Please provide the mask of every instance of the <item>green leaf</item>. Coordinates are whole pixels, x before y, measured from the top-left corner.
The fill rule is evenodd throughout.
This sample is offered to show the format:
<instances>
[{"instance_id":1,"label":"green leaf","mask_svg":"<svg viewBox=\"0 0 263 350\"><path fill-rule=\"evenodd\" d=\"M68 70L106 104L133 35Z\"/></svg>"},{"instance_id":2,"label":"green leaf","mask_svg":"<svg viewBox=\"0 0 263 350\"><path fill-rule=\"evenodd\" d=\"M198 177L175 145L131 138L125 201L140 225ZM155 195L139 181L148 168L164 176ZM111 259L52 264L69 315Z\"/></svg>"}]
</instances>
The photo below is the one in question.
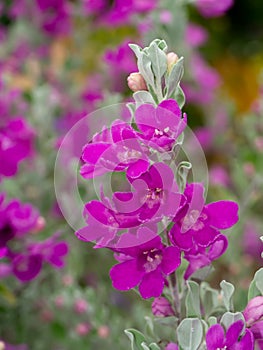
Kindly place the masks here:
<instances>
[{"instance_id":1,"label":"green leaf","mask_svg":"<svg viewBox=\"0 0 263 350\"><path fill-rule=\"evenodd\" d=\"M240 312L233 313L231 312L226 312L222 317L220 323L226 328L224 329L228 329L231 324L239 320L245 321L243 314Z\"/></svg>"},{"instance_id":2,"label":"green leaf","mask_svg":"<svg viewBox=\"0 0 263 350\"><path fill-rule=\"evenodd\" d=\"M202 322L197 318L185 318L180 324L177 329L178 340L180 347L184 350L197 350L202 340L203 335L203 331Z\"/></svg>"},{"instance_id":3,"label":"green leaf","mask_svg":"<svg viewBox=\"0 0 263 350\"><path fill-rule=\"evenodd\" d=\"M152 85L153 87L155 83L154 80L154 76L152 70L152 64L150 59L149 56L146 55L146 53L142 52L138 59L138 65L139 71L145 79L146 83Z\"/></svg>"},{"instance_id":4,"label":"green leaf","mask_svg":"<svg viewBox=\"0 0 263 350\"><path fill-rule=\"evenodd\" d=\"M225 306L228 312L229 311L233 310L233 303L232 298L235 290L234 286L230 283L223 280L222 282L221 280L220 286L222 290L223 300Z\"/></svg>"},{"instance_id":5,"label":"green leaf","mask_svg":"<svg viewBox=\"0 0 263 350\"><path fill-rule=\"evenodd\" d=\"M248 301L257 296L259 296L263 295L263 268L260 268L255 274L253 279L250 285L248 293Z\"/></svg>"},{"instance_id":6,"label":"green leaf","mask_svg":"<svg viewBox=\"0 0 263 350\"><path fill-rule=\"evenodd\" d=\"M142 343L145 343L145 337L142 333L135 329L127 329L125 330L124 331L126 335L127 335L131 342L131 349L134 350L145 350L145 348L143 348Z\"/></svg>"},{"instance_id":7,"label":"green leaf","mask_svg":"<svg viewBox=\"0 0 263 350\"><path fill-rule=\"evenodd\" d=\"M168 98L172 97L175 93L182 78L184 71L183 63L184 65L184 59L185 58L181 57L172 68L172 69L169 75L168 76L166 86L167 84L167 98Z\"/></svg>"},{"instance_id":8,"label":"green leaf","mask_svg":"<svg viewBox=\"0 0 263 350\"><path fill-rule=\"evenodd\" d=\"M187 317L201 317L200 302L200 297L199 286L196 282L192 281L188 281L187 284L188 291L186 295L185 303L186 307L186 313Z\"/></svg>"},{"instance_id":9,"label":"green leaf","mask_svg":"<svg viewBox=\"0 0 263 350\"><path fill-rule=\"evenodd\" d=\"M142 346L144 350L160 350L160 347L155 343L151 343L149 346L144 343L142 343Z\"/></svg>"},{"instance_id":10,"label":"green leaf","mask_svg":"<svg viewBox=\"0 0 263 350\"><path fill-rule=\"evenodd\" d=\"M156 79L155 81L156 85L161 85L161 79L167 70L167 58L165 53L159 48L155 42L152 42L149 47L148 52L151 62L152 69Z\"/></svg>"},{"instance_id":11,"label":"green leaf","mask_svg":"<svg viewBox=\"0 0 263 350\"><path fill-rule=\"evenodd\" d=\"M186 161L181 161L183 162L180 162L176 170L176 180L178 185L181 192L183 194L187 181L188 174L192 167L192 164Z\"/></svg>"},{"instance_id":12,"label":"green leaf","mask_svg":"<svg viewBox=\"0 0 263 350\"><path fill-rule=\"evenodd\" d=\"M141 104L148 103L155 105L154 99L153 98L151 94L147 91L138 91L133 94L133 97L136 103L136 104L137 109Z\"/></svg>"},{"instance_id":13,"label":"green leaf","mask_svg":"<svg viewBox=\"0 0 263 350\"><path fill-rule=\"evenodd\" d=\"M180 86L179 84L178 86L175 93L174 98L177 102L180 108L182 109L183 105L184 107L185 101L185 95L181 87Z\"/></svg>"},{"instance_id":14,"label":"green leaf","mask_svg":"<svg viewBox=\"0 0 263 350\"><path fill-rule=\"evenodd\" d=\"M140 46L136 44L129 44L129 46L131 49L135 54L137 58L138 60L142 52L142 50Z\"/></svg>"},{"instance_id":15,"label":"green leaf","mask_svg":"<svg viewBox=\"0 0 263 350\"><path fill-rule=\"evenodd\" d=\"M214 316L212 316L208 318L208 324L210 328L211 326L217 324L217 318Z\"/></svg>"}]
</instances>

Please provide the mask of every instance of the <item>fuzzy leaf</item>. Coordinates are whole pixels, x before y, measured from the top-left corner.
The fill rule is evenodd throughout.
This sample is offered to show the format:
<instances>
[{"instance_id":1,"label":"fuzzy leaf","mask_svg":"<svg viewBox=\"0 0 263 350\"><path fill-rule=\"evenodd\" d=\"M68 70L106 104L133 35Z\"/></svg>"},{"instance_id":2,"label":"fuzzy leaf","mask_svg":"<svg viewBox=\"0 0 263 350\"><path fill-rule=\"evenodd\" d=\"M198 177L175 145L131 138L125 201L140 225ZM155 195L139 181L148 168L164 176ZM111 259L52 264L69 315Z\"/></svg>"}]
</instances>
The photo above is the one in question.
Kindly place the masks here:
<instances>
[{"instance_id":1,"label":"fuzzy leaf","mask_svg":"<svg viewBox=\"0 0 263 350\"><path fill-rule=\"evenodd\" d=\"M180 108L182 109L185 103L185 95L181 87L180 86L179 84L178 86L175 93L174 98L177 102Z\"/></svg>"},{"instance_id":2,"label":"fuzzy leaf","mask_svg":"<svg viewBox=\"0 0 263 350\"><path fill-rule=\"evenodd\" d=\"M249 288L248 295L248 301L257 296L263 295L263 267L256 272L252 281Z\"/></svg>"},{"instance_id":3,"label":"fuzzy leaf","mask_svg":"<svg viewBox=\"0 0 263 350\"><path fill-rule=\"evenodd\" d=\"M223 301L225 306L227 310L227 311L231 311L233 309L233 305L232 298L235 290L234 286L230 283L223 280L220 284L221 290L222 288Z\"/></svg>"},{"instance_id":4,"label":"fuzzy leaf","mask_svg":"<svg viewBox=\"0 0 263 350\"><path fill-rule=\"evenodd\" d=\"M177 329L178 340L180 347L184 350L197 350L202 340L203 335L203 331L202 322L197 318L185 318L180 324Z\"/></svg>"},{"instance_id":5,"label":"fuzzy leaf","mask_svg":"<svg viewBox=\"0 0 263 350\"><path fill-rule=\"evenodd\" d=\"M166 54L159 48L155 42L153 42L149 47L148 52L151 62L152 69L156 79L155 83L157 84L155 85L161 85L161 79L162 77L165 73L167 69L167 61Z\"/></svg>"},{"instance_id":6,"label":"fuzzy leaf","mask_svg":"<svg viewBox=\"0 0 263 350\"><path fill-rule=\"evenodd\" d=\"M183 66L184 62L184 58L182 57L181 57L172 68L172 69L169 75L168 76L166 86L167 84L167 98L169 98L173 96L177 89L184 72L184 68Z\"/></svg>"},{"instance_id":7,"label":"fuzzy leaf","mask_svg":"<svg viewBox=\"0 0 263 350\"><path fill-rule=\"evenodd\" d=\"M187 317L201 317L200 302L200 297L199 286L196 282L192 281L188 281L187 283L188 291L186 297L185 303L186 307L186 313Z\"/></svg>"},{"instance_id":8,"label":"fuzzy leaf","mask_svg":"<svg viewBox=\"0 0 263 350\"><path fill-rule=\"evenodd\" d=\"M152 66L150 58L147 56L145 52L142 52L138 59L138 65L139 71L145 79L146 83L151 85L154 86L154 76L152 70Z\"/></svg>"},{"instance_id":9,"label":"fuzzy leaf","mask_svg":"<svg viewBox=\"0 0 263 350\"><path fill-rule=\"evenodd\" d=\"M220 323L226 328L224 329L228 329L231 324L239 320L245 321L243 314L240 312L233 313L231 312L226 312L222 317Z\"/></svg>"},{"instance_id":10,"label":"fuzzy leaf","mask_svg":"<svg viewBox=\"0 0 263 350\"><path fill-rule=\"evenodd\" d=\"M155 105L155 103L151 94L147 91L138 91L133 94L133 97L136 103L136 107L138 108L141 104L148 103Z\"/></svg>"},{"instance_id":11,"label":"fuzzy leaf","mask_svg":"<svg viewBox=\"0 0 263 350\"><path fill-rule=\"evenodd\" d=\"M145 336L140 332L135 329L127 329L125 330L124 331L126 335L127 335L131 342L131 349L134 350L145 350L145 348L143 348L142 343L145 343Z\"/></svg>"},{"instance_id":12,"label":"fuzzy leaf","mask_svg":"<svg viewBox=\"0 0 263 350\"><path fill-rule=\"evenodd\" d=\"M187 181L188 174L192 167L192 164L186 161L181 161L183 162L180 162L176 170L176 180L178 185L181 192L181 193L184 191Z\"/></svg>"}]
</instances>

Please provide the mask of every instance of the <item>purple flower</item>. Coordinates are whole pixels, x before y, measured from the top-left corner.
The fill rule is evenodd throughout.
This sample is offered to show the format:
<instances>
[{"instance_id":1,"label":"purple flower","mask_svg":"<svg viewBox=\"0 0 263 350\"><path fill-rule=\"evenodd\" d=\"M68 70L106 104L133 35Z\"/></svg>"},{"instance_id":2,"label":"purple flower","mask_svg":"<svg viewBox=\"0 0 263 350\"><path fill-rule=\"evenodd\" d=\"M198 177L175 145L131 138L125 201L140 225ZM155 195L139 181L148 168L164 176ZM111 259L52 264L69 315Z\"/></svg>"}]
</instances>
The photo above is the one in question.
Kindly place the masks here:
<instances>
[{"instance_id":1,"label":"purple flower","mask_svg":"<svg viewBox=\"0 0 263 350\"><path fill-rule=\"evenodd\" d=\"M185 253L184 257L189 263L184 275L184 278L187 279L198 270L210 265L213 261L217 259L226 251L228 244L227 238L223 235L219 234L214 242L207 247L201 247L196 245Z\"/></svg>"},{"instance_id":2,"label":"purple flower","mask_svg":"<svg viewBox=\"0 0 263 350\"><path fill-rule=\"evenodd\" d=\"M196 2L196 6L198 10L202 16L207 17L216 17L224 15L227 10L233 5L234 1L235 0L219 0L221 1L215 0L197 0Z\"/></svg>"},{"instance_id":3,"label":"purple flower","mask_svg":"<svg viewBox=\"0 0 263 350\"><path fill-rule=\"evenodd\" d=\"M186 203L174 219L175 223L170 232L169 236L173 244L174 244L183 250L188 251L193 248L195 244L200 247L207 247L213 243L220 234L221 229L227 229L233 226L238 220L238 205L232 201L220 201L211 203L203 206L204 202L204 188L202 184L198 183L193 184L189 185L188 184L184 193L187 199Z\"/></svg>"},{"instance_id":4,"label":"purple flower","mask_svg":"<svg viewBox=\"0 0 263 350\"><path fill-rule=\"evenodd\" d=\"M12 271L15 276L22 282L27 282L37 277L41 270L43 261L42 256L39 254L19 254L12 258Z\"/></svg>"},{"instance_id":5,"label":"purple flower","mask_svg":"<svg viewBox=\"0 0 263 350\"><path fill-rule=\"evenodd\" d=\"M255 339L258 343L260 348L260 343L263 343L263 296L259 296L252 298L248 303L244 311L243 312L244 318L245 316L246 325L250 330L252 332Z\"/></svg>"},{"instance_id":6,"label":"purple flower","mask_svg":"<svg viewBox=\"0 0 263 350\"><path fill-rule=\"evenodd\" d=\"M149 168L149 161L142 147L138 141L135 132L131 127L131 126L119 120L116 120L111 127L110 131L105 129L100 136L96 135L92 142L83 147L82 159L85 164L81 168L80 172L83 177L88 179L112 171L127 171L127 175L133 178L135 178L139 176Z\"/></svg>"},{"instance_id":7,"label":"purple flower","mask_svg":"<svg viewBox=\"0 0 263 350\"><path fill-rule=\"evenodd\" d=\"M0 340L0 348L6 350L28 350L28 346L24 344L14 345L7 343L4 341Z\"/></svg>"},{"instance_id":8,"label":"purple flower","mask_svg":"<svg viewBox=\"0 0 263 350\"><path fill-rule=\"evenodd\" d=\"M254 350L254 339L252 333L246 329L243 333L244 325L243 320L239 320L234 323L227 329L226 334L223 327L219 324L214 325L209 328L206 335L206 340L207 350L229 349L230 350Z\"/></svg>"},{"instance_id":9,"label":"purple flower","mask_svg":"<svg viewBox=\"0 0 263 350\"><path fill-rule=\"evenodd\" d=\"M208 35L207 31L202 27L198 25L191 23L189 23L186 29L185 37L187 44L191 46L192 47L197 47L202 45L207 42Z\"/></svg>"},{"instance_id":10,"label":"purple flower","mask_svg":"<svg viewBox=\"0 0 263 350\"><path fill-rule=\"evenodd\" d=\"M147 145L161 152L166 151L171 151L174 144L179 135L182 133L187 124L186 115L184 115L182 119L182 113L176 101L174 100L165 100L159 104L157 108L150 104L143 104L136 110L135 115L135 120L137 125L141 132L137 134Z\"/></svg>"},{"instance_id":11,"label":"purple flower","mask_svg":"<svg viewBox=\"0 0 263 350\"><path fill-rule=\"evenodd\" d=\"M165 297L157 297L159 298L155 298L152 304L152 312L154 316L160 317L164 317L173 316L174 314L174 312L170 303Z\"/></svg>"},{"instance_id":12,"label":"purple flower","mask_svg":"<svg viewBox=\"0 0 263 350\"><path fill-rule=\"evenodd\" d=\"M30 126L26 122L23 118L17 118L9 121L4 127L0 127L0 175L9 176L13 176L17 173L18 169L18 164L23 160L28 157L32 155L33 151L33 143L34 133Z\"/></svg>"},{"instance_id":13,"label":"purple flower","mask_svg":"<svg viewBox=\"0 0 263 350\"><path fill-rule=\"evenodd\" d=\"M257 227L253 221L247 221L244 228L244 236L242 242L243 249L245 253L249 255L255 259L259 262L262 262L261 253L262 255L263 249L263 244L260 238L261 233L259 228Z\"/></svg>"},{"instance_id":14,"label":"purple flower","mask_svg":"<svg viewBox=\"0 0 263 350\"><path fill-rule=\"evenodd\" d=\"M177 344L173 343L169 343L165 348L165 350L179 350L179 348Z\"/></svg>"},{"instance_id":15,"label":"purple flower","mask_svg":"<svg viewBox=\"0 0 263 350\"><path fill-rule=\"evenodd\" d=\"M120 240L116 246L115 251L127 255L130 259L113 266L109 273L112 280L113 286L117 289L124 291L129 290L139 285L139 292L143 298L159 297L163 290L167 275L168 275L175 271L180 265L181 260L180 255L180 251L175 247L166 247L161 243L161 238L152 231L145 227L138 228L137 237L128 233L121 236ZM147 236L147 242L145 242L145 236ZM145 243L140 244L141 240Z\"/></svg>"}]
</instances>

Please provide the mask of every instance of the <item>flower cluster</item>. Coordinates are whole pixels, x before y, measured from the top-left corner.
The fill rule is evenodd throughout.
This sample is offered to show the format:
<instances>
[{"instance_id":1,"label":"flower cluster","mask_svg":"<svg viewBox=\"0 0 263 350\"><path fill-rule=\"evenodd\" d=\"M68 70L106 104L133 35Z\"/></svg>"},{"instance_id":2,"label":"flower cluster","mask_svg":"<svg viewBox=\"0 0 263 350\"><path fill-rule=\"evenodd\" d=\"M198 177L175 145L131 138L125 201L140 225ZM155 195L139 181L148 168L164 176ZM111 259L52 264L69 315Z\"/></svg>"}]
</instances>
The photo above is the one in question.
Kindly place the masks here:
<instances>
[{"instance_id":1,"label":"flower cluster","mask_svg":"<svg viewBox=\"0 0 263 350\"><path fill-rule=\"evenodd\" d=\"M58 235L55 235L42 242L36 242L33 240L34 234L42 231L45 225L45 221L40 215L37 209L28 203L23 204L19 200L15 199L5 204L4 199L4 195L1 195L0 202L0 256L1 260L0 265L0 278L4 278L12 274L19 280L23 282L29 281L35 278L41 271L43 263L47 262L56 268L60 268L64 266L64 258L68 252L68 247L67 243L58 240Z\"/></svg>"},{"instance_id":2,"label":"flower cluster","mask_svg":"<svg viewBox=\"0 0 263 350\"><path fill-rule=\"evenodd\" d=\"M109 129L105 128L100 134L94 135L92 141L83 147L81 174L84 178L89 179L111 172L125 172L127 192L114 192L111 198L106 197L101 189L101 199L86 203L84 213L88 225L76 232L78 238L85 241L95 241L97 248L107 247L115 253L115 257L120 263L111 268L110 275L114 287L120 290L129 290L138 285L140 294L144 298L157 297L161 296L170 274L174 273L181 263L182 256L189 262L185 275L186 280L197 270L206 266L223 254L227 247L227 238L220 231L231 227L238 221L238 205L231 201L220 201L205 205L203 183L185 184L183 190L180 182L174 174L173 161L175 147L187 126L187 119L176 100L164 98L156 104L144 102L137 106L130 122L116 120ZM165 49L159 49L166 46L160 42L155 40L149 47L149 56L154 47L163 62L162 73L168 81L176 69L180 71L180 61L174 53L165 56ZM152 61L153 72L161 85L161 78L157 62ZM140 79L145 79L145 87L151 89L150 84L153 80L147 81L148 75L142 73ZM164 95L163 88L156 83L155 87L157 96ZM161 162L162 156L171 161ZM140 71L144 72L143 68L139 64ZM137 53L138 63L141 55Z\"/></svg>"}]
</instances>

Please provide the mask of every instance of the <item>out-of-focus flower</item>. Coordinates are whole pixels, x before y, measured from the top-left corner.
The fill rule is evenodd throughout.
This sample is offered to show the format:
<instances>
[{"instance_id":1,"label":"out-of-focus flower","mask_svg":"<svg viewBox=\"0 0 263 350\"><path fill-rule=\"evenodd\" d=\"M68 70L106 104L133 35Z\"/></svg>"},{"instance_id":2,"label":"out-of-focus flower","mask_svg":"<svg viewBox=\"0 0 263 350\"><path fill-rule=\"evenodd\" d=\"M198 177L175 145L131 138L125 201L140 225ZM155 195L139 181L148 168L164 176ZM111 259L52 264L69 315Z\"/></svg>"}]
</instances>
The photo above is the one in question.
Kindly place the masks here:
<instances>
[{"instance_id":1,"label":"out-of-focus flower","mask_svg":"<svg viewBox=\"0 0 263 350\"><path fill-rule=\"evenodd\" d=\"M99 325L98 331L97 329L98 335L99 337L103 339L105 339L109 336L110 332L110 330L108 326L104 325L100 326Z\"/></svg>"},{"instance_id":2,"label":"out-of-focus flower","mask_svg":"<svg viewBox=\"0 0 263 350\"><path fill-rule=\"evenodd\" d=\"M233 5L234 1L235 0L219 0L221 1L215 0L196 0L195 4L199 12L205 17L218 17L224 15L227 10Z\"/></svg>"},{"instance_id":3,"label":"out-of-focus flower","mask_svg":"<svg viewBox=\"0 0 263 350\"><path fill-rule=\"evenodd\" d=\"M75 328L75 332L80 336L84 336L88 334L90 332L91 328L91 326L87 323L78 323Z\"/></svg>"},{"instance_id":4,"label":"out-of-focus flower","mask_svg":"<svg viewBox=\"0 0 263 350\"><path fill-rule=\"evenodd\" d=\"M154 316L161 317L166 317L174 315L174 312L170 303L165 297L157 297L159 298L155 298L152 304L152 312Z\"/></svg>"},{"instance_id":5,"label":"out-of-focus flower","mask_svg":"<svg viewBox=\"0 0 263 350\"><path fill-rule=\"evenodd\" d=\"M147 228L146 227L138 228L137 237L129 233L122 235L119 242L114 249L118 252L127 255L130 259L113 266L109 273L112 280L113 286L117 289L125 291L133 288L139 284L139 292L143 298L159 297L163 290L166 278L170 274L176 270L181 265L180 250L175 247L166 247L161 243L161 238ZM145 241L146 237L148 237L149 241ZM140 242L145 242L141 244Z\"/></svg>"},{"instance_id":6,"label":"out-of-focus flower","mask_svg":"<svg viewBox=\"0 0 263 350\"><path fill-rule=\"evenodd\" d=\"M202 27L193 23L189 23L186 29L185 35L185 39L187 44L192 47L198 47L206 43L206 42L208 38L208 34L206 30Z\"/></svg>"},{"instance_id":7,"label":"out-of-focus flower","mask_svg":"<svg viewBox=\"0 0 263 350\"><path fill-rule=\"evenodd\" d=\"M252 350L254 349L254 339L252 333L247 328L243 333L244 325L243 320L240 320L230 325L225 334L224 328L220 324L216 324L210 327L207 332L206 336L206 340L207 350L229 349Z\"/></svg>"},{"instance_id":8,"label":"out-of-focus flower","mask_svg":"<svg viewBox=\"0 0 263 350\"><path fill-rule=\"evenodd\" d=\"M28 350L28 346L24 344L17 345L13 345L1 340L0 341L0 350Z\"/></svg>"},{"instance_id":9,"label":"out-of-focus flower","mask_svg":"<svg viewBox=\"0 0 263 350\"><path fill-rule=\"evenodd\" d=\"M77 299L76 301L75 299L74 306L74 311L79 314L81 314L85 313L88 309L88 302L87 304L86 300L82 299Z\"/></svg>"},{"instance_id":10,"label":"out-of-focus flower","mask_svg":"<svg viewBox=\"0 0 263 350\"><path fill-rule=\"evenodd\" d=\"M245 253L249 255L255 259L260 262L262 262L261 253L262 255L263 247L263 243L260 239L260 232L257 228L254 222L250 221L247 221L245 225L244 230L244 234L242 242L242 246Z\"/></svg>"},{"instance_id":11,"label":"out-of-focus flower","mask_svg":"<svg viewBox=\"0 0 263 350\"><path fill-rule=\"evenodd\" d=\"M143 90L147 90L147 87L145 81L143 77L140 73L136 72L138 73L132 73L128 76L127 80L129 88L134 92Z\"/></svg>"},{"instance_id":12,"label":"out-of-focus flower","mask_svg":"<svg viewBox=\"0 0 263 350\"><path fill-rule=\"evenodd\" d=\"M220 186L228 187L228 186L230 183L230 177L226 169L222 166L218 164L211 167L209 174L210 183L213 185Z\"/></svg>"},{"instance_id":13,"label":"out-of-focus flower","mask_svg":"<svg viewBox=\"0 0 263 350\"><path fill-rule=\"evenodd\" d=\"M34 131L23 118L19 117L19 118L9 120L6 125L0 127L0 176L14 176L17 172L19 163L26 158L32 156L33 152Z\"/></svg>"}]
</instances>

